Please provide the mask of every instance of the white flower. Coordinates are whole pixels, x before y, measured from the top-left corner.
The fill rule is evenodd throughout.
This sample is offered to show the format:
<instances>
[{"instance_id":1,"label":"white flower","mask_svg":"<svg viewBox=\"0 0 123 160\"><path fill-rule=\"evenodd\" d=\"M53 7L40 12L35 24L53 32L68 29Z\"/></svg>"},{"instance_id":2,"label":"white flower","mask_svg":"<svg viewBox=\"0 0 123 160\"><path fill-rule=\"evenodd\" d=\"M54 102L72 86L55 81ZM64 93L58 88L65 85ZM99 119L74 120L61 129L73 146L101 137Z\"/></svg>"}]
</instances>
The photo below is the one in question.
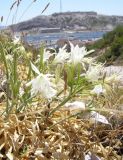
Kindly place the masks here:
<instances>
[{"instance_id":1,"label":"white flower","mask_svg":"<svg viewBox=\"0 0 123 160\"><path fill-rule=\"evenodd\" d=\"M45 62L49 60L49 58L54 54L52 53L51 52L46 50L47 49L44 49L43 60L43 62Z\"/></svg>"},{"instance_id":2,"label":"white flower","mask_svg":"<svg viewBox=\"0 0 123 160\"><path fill-rule=\"evenodd\" d=\"M85 46L84 46L80 48L77 44L74 48L74 45L70 42L71 49L70 56L70 62L74 64L75 65L82 62L83 59L85 55L87 55L93 52L95 51L93 50L92 50L88 52L87 51Z\"/></svg>"},{"instance_id":3,"label":"white flower","mask_svg":"<svg viewBox=\"0 0 123 160\"><path fill-rule=\"evenodd\" d=\"M56 91L57 90L53 89L53 85L49 80L49 79L48 75L44 75L40 73L37 77L26 84L27 87L31 85L32 86L31 91L31 96L34 96L38 94L38 93L40 94L45 98L49 99L55 96L56 95Z\"/></svg>"},{"instance_id":4,"label":"white flower","mask_svg":"<svg viewBox=\"0 0 123 160\"><path fill-rule=\"evenodd\" d=\"M15 45L20 43L20 36L16 36L15 34L13 41L13 42Z\"/></svg>"},{"instance_id":5,"label":"white flower","mask_svg":"<svg viewBox=\"0 0 123 160\"><path fill-rule=\"evenodd\" d=\"M65 106L66 109L73 110L85 110L85 103L83 102L77 101L75 101L71 103L66 103Z\"/></svg>"},{"instance_id":6,"label":"white flower","mask_svg":"<svg viewBox=\"0 0 123 160\"><path fill-rule=\"evenodd\" d=\"M45 50L47 49L44 49L43 58L43 62L47 62L52 55L56 53L50 53L52 52ZM37 64L40 60L40 55L38 55L38 60L37 58L36 62Z\"/></svg>"},{"instance_id":7,"label":"white flower","mask_svg":"<svg viewBox=\"0 0 123 160\"><path fill-rule=\"evenodd\" d=\"M92 64L94 60L94 58L88 57L84 57L82 60L82 62L89 64Z\"/></svg>"},{"instance_id":8,"label":"white flower","mask_svg":"<svg viewBox=\"0 0 123 160\"><path fill-rule=\"evenodd\" d=\"M40 73L40 72L36 66L31 62L29 63L31 63L31 67L33 71L39 75Z\"/></svg>"},{"instance_id":9,"label":"white flower","mask_svg":"<svg viewBox=\"0 0 123 160\"><path fill-rule=\"evenodd\" d=\"M34 72L35 71L38 75L38 76L26 84L26 88L27 87L31 85L31 96L34 96L38 94L39 93L45 98L50 99L55 96L57 91L53 88L54 86L50 81L50 79L51 75L49 74L43 75L45 74L40 73L40 72L37 68L32 62L31 65L31 66Z\"/></svg>"},{"instance_id":10,"label":"white flower","mask_svg":"<svg viewBox=\"0 0 123 160\"><path fill-rule=\"evenodd\" d=\"M13 56L9 54L7 55L6 56L6 60L8 60L12 62L13 60Z\"/></svg>"},{"instance_id":11,"label":"white flower","mask_svg":"<svg viewBox=\"0 0 123 160\"><path fill-rule=\"evenodd\" d=\"M93 120L95 122L100 122L106 124L110 124L106 118L105 116L101 115L97 112L93 111L91 111L90 115L91 113L91 120Z\"/></svg>"},{"instance_id":12,"label":"white flower","mask_svg":"<svg viewBox=\"0 0 123 160\"><path fill-rule=\"evenodd\" d=\"M54 63L64 63L69 59L70 55L71 54L67 52L65 48L66 48L66 45L64 45L63 48L60 48L58 53L56 55L54 59Z\"/></svg>"},{"instance_id":13,"label":"white flower","mask_svg":"<svg viewBox=\"0 0 123 160\"><path fill-rule=\"evenodd\" d=\"M88 71L87 69L86 75L85 75L88 80L92 82L98 81L99 77L100 79L100 74L103 66L100 64L94 66L90 65Z\"/></svg>"},{"instance_id":14,"label":"white flower","mask_svg":"<svg viewBox=\"0 0 123 160\"><path fill-rule=\"evenodd\" d=\"M97 84L91 92L93 94L97 94L98 95L102 93L105 93L106 91L100 83L98 86Z\"/></svg>"},{"instance_id":15,"label":"white flower","mask_svg":"<svg viewBox=\"0 0 123 160\"><path fill-rule=\"evenodd\" d=\"M16 49L22 52L25 52L25 48L22 46L21 46Z\"/></svg>"}]
</instances>

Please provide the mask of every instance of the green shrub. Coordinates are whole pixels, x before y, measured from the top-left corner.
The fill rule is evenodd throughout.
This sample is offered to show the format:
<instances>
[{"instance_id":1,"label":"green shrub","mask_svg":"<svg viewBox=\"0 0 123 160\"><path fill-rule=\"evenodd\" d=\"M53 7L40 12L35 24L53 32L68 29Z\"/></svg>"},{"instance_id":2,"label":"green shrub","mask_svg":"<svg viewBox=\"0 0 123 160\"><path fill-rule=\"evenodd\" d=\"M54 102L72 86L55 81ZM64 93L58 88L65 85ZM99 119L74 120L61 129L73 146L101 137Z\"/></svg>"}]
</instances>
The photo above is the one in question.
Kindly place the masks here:
<instances>
[{"instance_id":1,"label":"green shrub","mask_svg":"<svg viewBox=\"0 0 123 160\"><path fill-rule=\"evenodd\" d=\"M87 46L89 50L90 49L94 48L96 50L101 49L105 49L105 53L102 53L104 54L100 56L99 55L98 60L102 62L106 62L113 61L120 57L123 57L123 25L120 25L118 26L112 31L105 34L101 40L99 40L93 44Z\"/></svg>"}]
</instances>

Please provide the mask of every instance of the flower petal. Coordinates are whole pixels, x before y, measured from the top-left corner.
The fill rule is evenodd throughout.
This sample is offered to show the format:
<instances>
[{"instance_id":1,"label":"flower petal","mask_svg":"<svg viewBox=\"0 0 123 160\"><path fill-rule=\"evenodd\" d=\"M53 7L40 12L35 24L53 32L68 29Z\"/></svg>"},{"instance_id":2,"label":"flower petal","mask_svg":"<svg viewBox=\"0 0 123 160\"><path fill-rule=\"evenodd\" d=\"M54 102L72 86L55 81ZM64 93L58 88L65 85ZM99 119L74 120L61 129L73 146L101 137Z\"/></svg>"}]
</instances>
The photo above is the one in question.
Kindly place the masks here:
<instances>
[{"instance_id":1,"label":"flower petal","mask_svg":"<svg viewBox=\"0 0 123 160\"><path fill-rule=\"evenodd\" d=\"M83 102L77 101L75 101L71 103L67 103L65 104L65 108L66 108L70 110L79 110L77 109L81 110L85 110L85 103Z\"/></svg>"},{"instance_id":2,"label":"flower petal","mask_svg":"<svg viewBox=\"0 0 123 160\"><path fill-rule=\"evenodd\" d=\"M108 121L105 116L101 115L97 112L93 111L91 111L91 119L95 121L96 122L100 122L106 124L110 124Z\"/></svg>"},{"instance_id":3,"label":"flower petal","mask_svg":"<svg viewBox=\"0 0 123 160\"><path fill-rule=\"evenodd\" d=\"M31 67L33 71L39 75L40 73L40 72L36 66L31 62L29 63L31 63Z\"/></svg>"}]
</instances>

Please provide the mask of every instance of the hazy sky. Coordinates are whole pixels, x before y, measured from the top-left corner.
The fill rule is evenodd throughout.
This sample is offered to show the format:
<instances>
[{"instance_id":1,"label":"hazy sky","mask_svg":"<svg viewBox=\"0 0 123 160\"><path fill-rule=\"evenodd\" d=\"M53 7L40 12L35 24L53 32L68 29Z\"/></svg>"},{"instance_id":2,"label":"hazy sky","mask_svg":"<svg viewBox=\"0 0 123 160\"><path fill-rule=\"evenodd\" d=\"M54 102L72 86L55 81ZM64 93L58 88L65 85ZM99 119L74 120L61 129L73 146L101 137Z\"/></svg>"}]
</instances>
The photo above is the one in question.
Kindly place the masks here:
<instances>
[{"instance_id":1,"label":"hazy sky","mask_svg":"<svg viewBox=\"0 0 123 160\"><path fill-rule=\"evenodd\" d=\"M62 2L62 11L95 11L101 14L114 15L123 15L123 0L61 0ZM29 19L36 16L41 15L42 10L44 9L46 5L50 2L50 6L48 8L43 14L51 14L55 12L59 12L60 10L60 0L37 0L32 6L27 9L28 7L34 0L22 0L22 2L18 10L16 18L13 18L13 15L15 15L16 9L16 8L12 11L9 17L8 23L7 24L11 24L13 19L14 23ZM2 24L5 25L7 20L8 14L9 16L10 7L15 0L1 0L0 9L0 17L3 16L4 18L4 22L3 20ZM25 13L23 16L24 11ZM25 12L26 9L27 11Z\"/></svg>"}]
</instances>

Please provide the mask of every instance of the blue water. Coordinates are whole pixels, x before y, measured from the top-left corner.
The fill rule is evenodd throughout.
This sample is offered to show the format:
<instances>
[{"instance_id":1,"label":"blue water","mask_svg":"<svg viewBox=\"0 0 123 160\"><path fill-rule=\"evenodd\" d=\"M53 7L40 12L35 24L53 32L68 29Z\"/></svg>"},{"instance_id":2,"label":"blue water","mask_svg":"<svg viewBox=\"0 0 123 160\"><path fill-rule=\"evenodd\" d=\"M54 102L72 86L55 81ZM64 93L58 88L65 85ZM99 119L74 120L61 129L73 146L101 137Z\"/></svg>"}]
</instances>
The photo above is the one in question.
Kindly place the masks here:
<instances>
[{"instance_id":1,"label":"blue water","mask_svg":"<svg viewBox=\"0 0 123 160\"><path fill-rule=\"evenodd\" d=\"M44 41L48 43L54 42L58 42L56 41L60 39L74 40L72 39L79 40L91 40L99 38L103 38L101 37L107 32L102 31L94 32L88 31L90 32L81 32L67 33L63 32L57 33L43 33L36 35L32 35L25 37L25 40L30 43L35 44L35 45L41 42L45 42Z\"/></svg>"}]
</instances>

